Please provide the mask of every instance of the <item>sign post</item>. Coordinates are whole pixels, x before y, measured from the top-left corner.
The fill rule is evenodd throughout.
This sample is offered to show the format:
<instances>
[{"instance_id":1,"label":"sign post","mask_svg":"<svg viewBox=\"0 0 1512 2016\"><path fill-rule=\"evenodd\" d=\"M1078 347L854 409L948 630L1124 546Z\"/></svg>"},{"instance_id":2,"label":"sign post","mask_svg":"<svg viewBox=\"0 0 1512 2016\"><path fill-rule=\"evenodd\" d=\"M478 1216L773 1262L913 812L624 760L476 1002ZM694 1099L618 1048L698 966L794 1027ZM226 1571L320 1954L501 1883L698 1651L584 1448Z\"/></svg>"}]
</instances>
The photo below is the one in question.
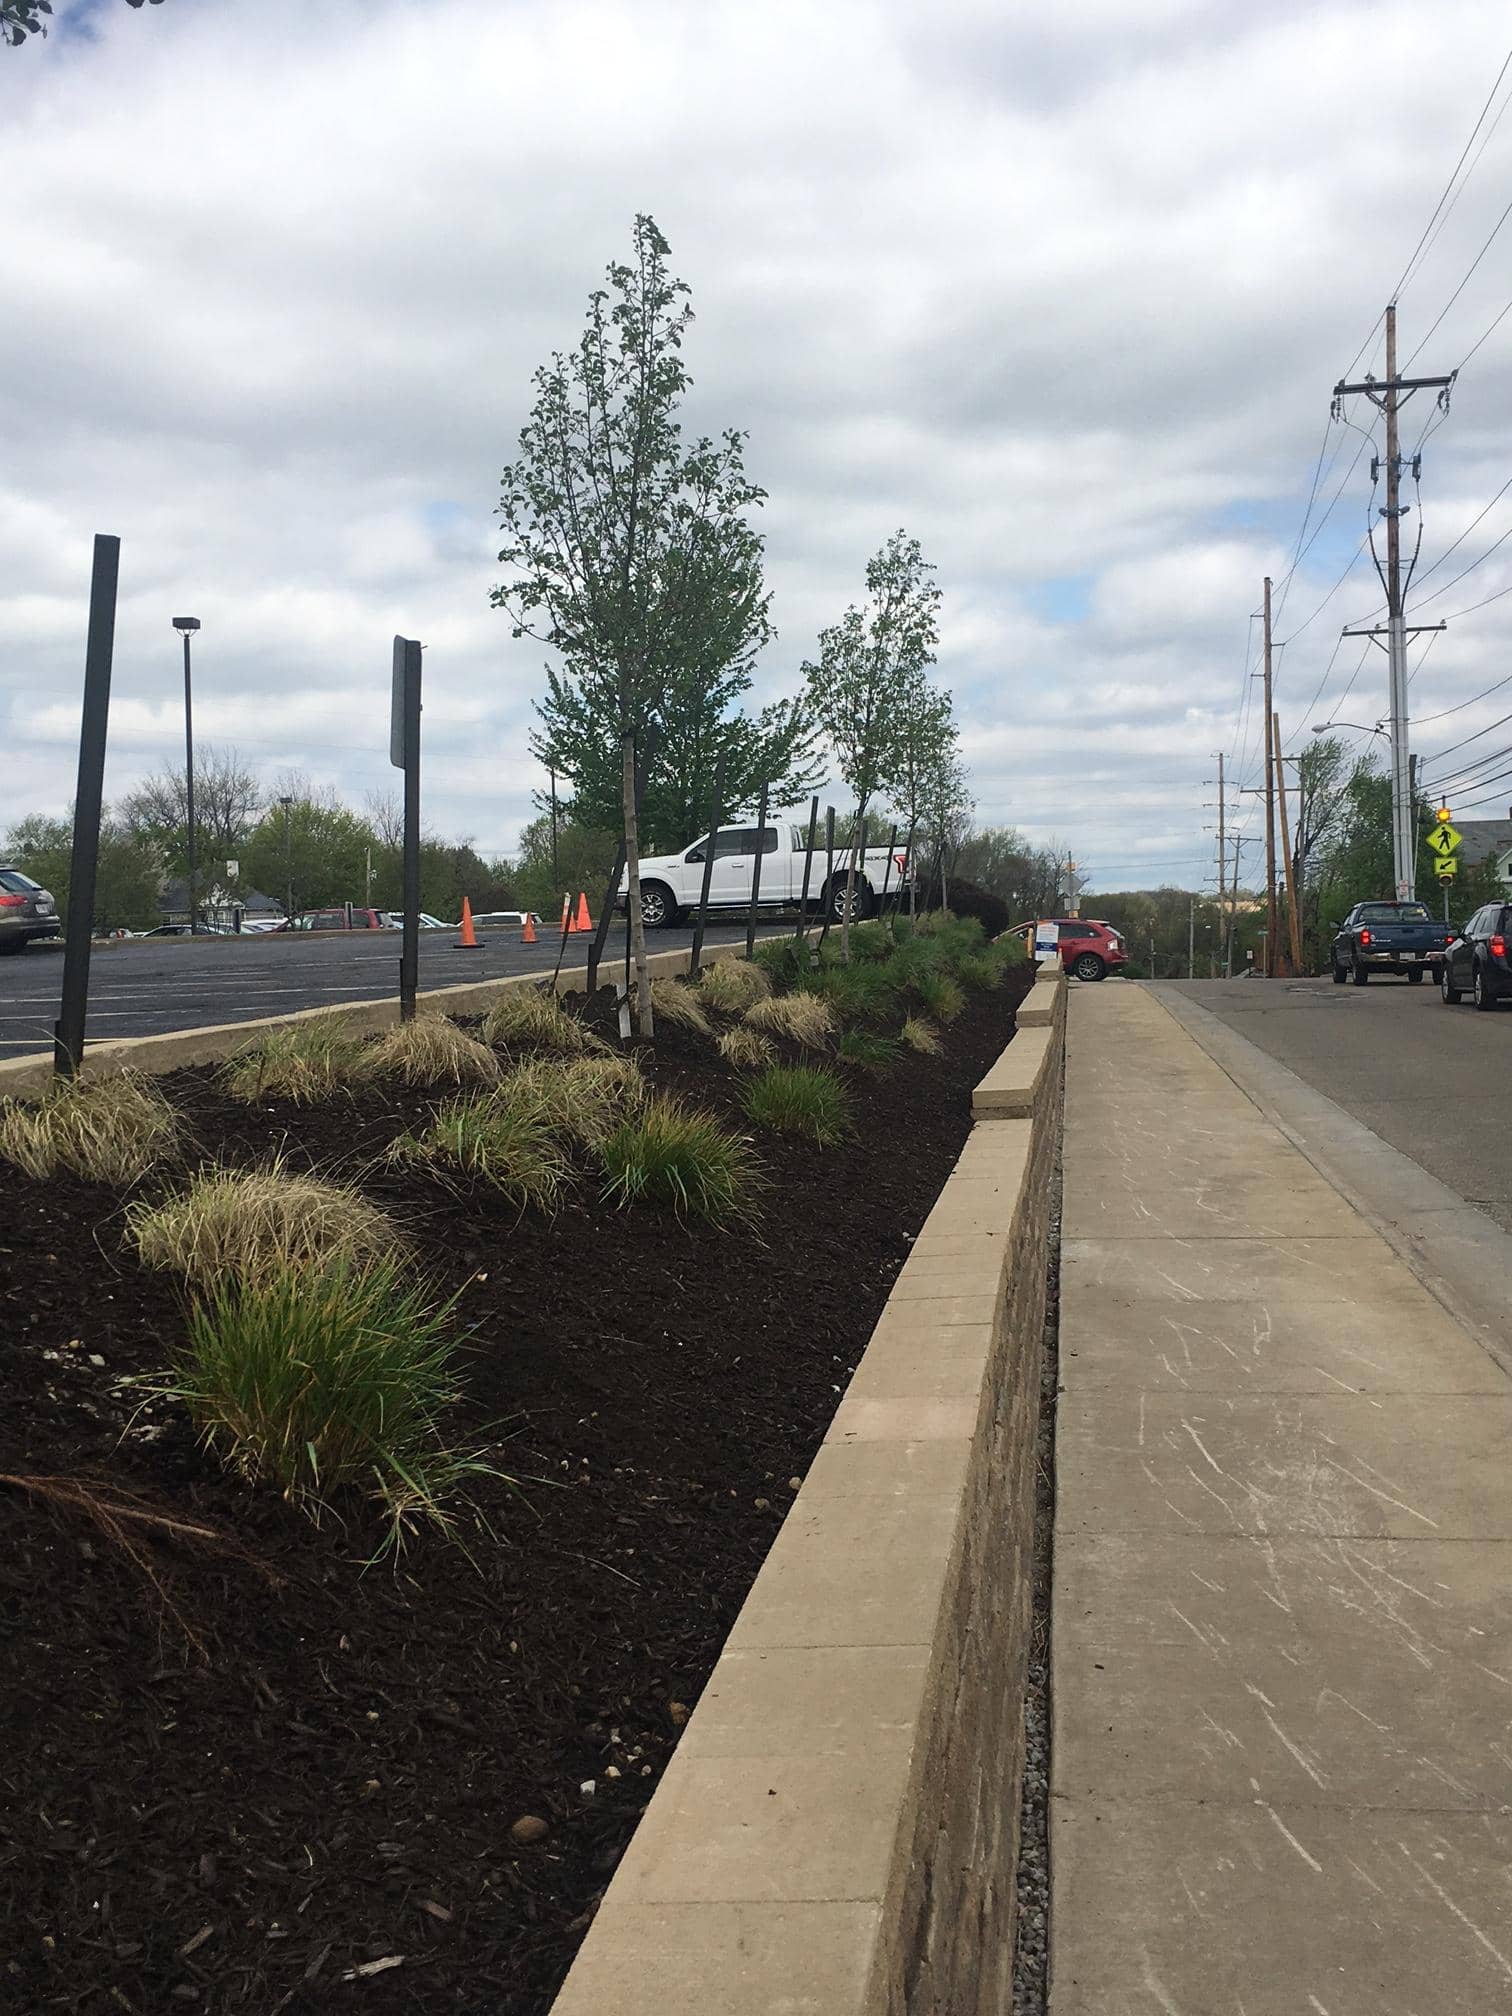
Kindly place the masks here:
<instances>
[{"instance_id":1,"label":"sign post","mask_svg":"<svg viewBox=\"0 0 1512 2016\"><path fill-rule=\"evenodd\" d=\"M97 534L94 541L78 772L65 933L65 955L59 1018L55 1024L54 1069L58 1077L72 1077L79 1070L83 1056L95 898L120 550L119 537Z\"/></svg>"},{"instance_id":2,"label":"sign post","mask_svg":"<svg viewBox=\"0 0 1512 2016\"><path fill-rule=\"evenodd\" d=\"M390 762L404 774L403 836L403 912L400 965L400 1021L415 1019L417 990L420 896L420 833L419 776L422 648L420 642L396 636L393 641Z\"/></svg>"}]
</instances>

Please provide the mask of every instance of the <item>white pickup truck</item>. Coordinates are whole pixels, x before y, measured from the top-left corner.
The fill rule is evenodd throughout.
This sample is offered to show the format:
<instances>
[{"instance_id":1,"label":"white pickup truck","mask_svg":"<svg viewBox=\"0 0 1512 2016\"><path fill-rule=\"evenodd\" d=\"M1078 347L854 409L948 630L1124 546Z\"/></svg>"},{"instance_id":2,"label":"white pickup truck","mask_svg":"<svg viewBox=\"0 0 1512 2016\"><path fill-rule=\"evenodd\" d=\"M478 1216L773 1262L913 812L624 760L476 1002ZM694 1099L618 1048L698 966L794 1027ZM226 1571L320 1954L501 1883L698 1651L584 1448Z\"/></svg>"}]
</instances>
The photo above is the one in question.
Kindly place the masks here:
<instances>
[{"instance_id":1,"label":"white pickup truck","mask_svg":"<svg viewBox=\"0 0 1512 2016\"><path fill-rule=\"evenodd\" d=\"M797 906L803 894L808 822L797 824L780 814L772 824L720 827L715 834L709 897L709 910L749 910L757 851L761 853L760 906L777 908ZM709 840L707 835L677 853L643 857L641 864L642 916L647 928L671 928L700 903ZM868 916L886 890L890 896L906 884L906 852L901 846L892 857L886 846L867 848L857 864L855 918ZM827 880L822 830L817 837L809 879L809 905L839 921L844 915L849 852L837 842L832 880ZM621 880L619 896L622 905L628 889L628 877Z\"/></svg>"}]
</instances>

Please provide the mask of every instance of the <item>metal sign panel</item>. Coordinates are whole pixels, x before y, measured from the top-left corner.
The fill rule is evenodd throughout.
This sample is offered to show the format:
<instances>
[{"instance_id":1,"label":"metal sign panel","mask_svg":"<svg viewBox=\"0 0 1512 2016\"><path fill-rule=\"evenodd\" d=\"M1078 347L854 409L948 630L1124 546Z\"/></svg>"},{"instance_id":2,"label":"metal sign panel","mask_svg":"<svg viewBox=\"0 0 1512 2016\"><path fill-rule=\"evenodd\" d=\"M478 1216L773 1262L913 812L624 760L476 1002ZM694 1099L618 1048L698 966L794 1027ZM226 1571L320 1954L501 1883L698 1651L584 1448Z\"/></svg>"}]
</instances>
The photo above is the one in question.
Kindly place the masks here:
<instances>
[{"instance_id":1,"label":"metal sign panel","mask_svg":"<svg viewBox=\"0 0 1512 2016\"><path fill-rule=\"evenodd\" d=\"M1425 844L1442 859L1446 859L1454 854L1462 844L1462 835L1449 824L1435 826L1425 837Z\"/></svg>"},{"instance_id":2,"label":"metal sign panel","mask_svg":"<svg viewBox=\"0 0 1512 2016\"><path fill-rule=\"evenodd\" d=\"M393 640L391 707L390 761L392 766L402 770L405 766L405 687L406 639L396 635Z\"/></svg>"}]
</instances>

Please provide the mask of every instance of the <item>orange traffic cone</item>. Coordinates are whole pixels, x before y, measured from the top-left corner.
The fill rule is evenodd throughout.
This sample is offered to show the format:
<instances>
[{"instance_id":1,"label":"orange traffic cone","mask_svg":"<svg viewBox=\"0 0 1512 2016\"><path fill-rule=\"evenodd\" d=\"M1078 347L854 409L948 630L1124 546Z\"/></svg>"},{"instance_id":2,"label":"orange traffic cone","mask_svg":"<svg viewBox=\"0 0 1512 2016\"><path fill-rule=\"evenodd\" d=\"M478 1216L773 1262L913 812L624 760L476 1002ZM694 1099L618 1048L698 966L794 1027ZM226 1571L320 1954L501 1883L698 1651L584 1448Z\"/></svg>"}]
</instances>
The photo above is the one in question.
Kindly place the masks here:
<instances>
[{"instance_id":1,"label":"orange traffic cone","mask_svg":"<svg viewBox=\"0 0 1512 2016\"><path fill-rule=\"evenodd\" d=\"M534 926L532 913L525 912L521 944L536 944L537 936Z\"/></svg>"},{"instance_id":2,"label":"orange traffic cone","mask_svg":"<svg viewBox=\"0 0 1512 2016\"><path fill-rule=\"evenodd\" d=\"M462 905L461 936L454 944L454 949L465 949L476 950L480 949L472 916L469 899L464 895Z\"/></svg>"},{"instance_id":3,"label":"orange traffic cone","mask_svg":"<svg viewBox=\"0 0 1512 2016\"><path fill-rule=\"evenodd\" d=\"M574 928L578 933L592 933L595 928L590 915L585 892L580 891L578 907Z\"/></svg>"}]
</instances>

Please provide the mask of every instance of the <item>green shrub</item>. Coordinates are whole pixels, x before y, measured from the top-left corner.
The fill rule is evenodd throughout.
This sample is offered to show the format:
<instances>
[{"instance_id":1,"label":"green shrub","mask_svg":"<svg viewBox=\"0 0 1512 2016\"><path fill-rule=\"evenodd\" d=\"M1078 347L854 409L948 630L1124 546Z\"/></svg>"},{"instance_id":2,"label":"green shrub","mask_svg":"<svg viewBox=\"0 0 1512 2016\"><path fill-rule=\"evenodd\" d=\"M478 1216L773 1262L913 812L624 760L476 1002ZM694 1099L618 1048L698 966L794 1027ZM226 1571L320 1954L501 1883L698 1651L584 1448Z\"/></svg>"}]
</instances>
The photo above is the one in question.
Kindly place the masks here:
<instances>
[{"instance_id":1,"label":"green shrub","mask_svg":"<svg viewBox=\"0 0 1512 2016\"><path fill-rule=\"evenodd\" d=\"M893 949L894 942L888 926L878 919L869 919L853 924L850 933L850 950L852 961L862 962L886 960Z\"/></svg>"},{"instance_id":2,"label":"green shrub","mask_svg":"<svg viewBox=\"0 0 1512 2016\"><path fill-rule=\"evenodd\" d=\"M396 1164L424 1164L457 1172L489 1185L518 1207L553 1208L571 1173L569 1163L542 1114L523 1101L515 1101L497 1091L460 1096L440 1108L423 1134L400 1136L389 1152Z\"/></svg>"},{"instance_id":3,"label":"green shrub","mask_svg":"<svg viewBox=\"0 0 1512 2016\"><path fill-rule=\"evenodd\" d=\"M960 984L946 972L920 975L913 984L912 992L923 1009L930 1015L947 1022L958 1016L964 1006L964 997Z\"/></svg>"},{"instance_id":4,"label":"green shrub","mask_svg":"<svg viewBox=\"0 0 1512 2016\"><path fill-rule=\"evenodd\" d=\"M201 1169L183 1189L156 1203L141 1199L126 1207L125 1236L145 1266L176 1272L195 1282L214 1282L226 1277L260 1280L291 1267L324 1266L338 1262L355 1269L403 1248L405 1243L393 1221L349 1183L291 1174L277 1158L264 1168L244 1170L213 1166Z\"/></svg>"},{"instance_id":5,"label":"green shrub","mask_svg":"<svg viewBox=\"0 0 1512 2016\"><path fill-rule=\"evenodd\" d=\"M484 1022L482 1033L485 1041L510 1049L529 1047L566 1054L605 1053L609 1047L564 1009L554 993L534 986L509 987L499 995Z\"/></svg>"},{"instance_id":6,"label":"green shrub","mask_svg":"<svg viewBox=\"0 0 1512 2016\"><path fill-rule=\"evenodd\" d=\"M373 1077L394 1078L415 1088L444 1083L458 1085L493 1085L500 1077L499 1061L491 1050L444 1017L433 1014L420 1014L386 1032L366 1054L366 1069Z\"/></svg>"},{"instance_id":7,"label":"green shrub","mask_svg":"<svg viewBox=\"0 0 1512 2016\"><path fill-rule=\"evenodd\" d=\"M722 959L704 968L698 982L699 992L706 1006L717 1012L734 1016L758 1000L768 998L772 991L772 981L764 967L743 959Z\"/></svg>"},{"instance_id":8,"label":"green shrub","mask_svg":"<svg viewBox=\"0 0 1512 2016\"><path fill-rule=\"evenodd\" d=\"M999 958L1004 968L1009 969L1029 963L1029 949L1024 935L1002 936L993 942L990 948Z\"/></svg>"},{"instance_id":9,"label":"green shrub","mask_svg":"<svg viewBox=\"0 0 1512 2016\"><path fill-rule=\"evenodd\" d=\"M892 1018L897 1010L897 995L887 967L873 963L826 966L804 983L804 991L813 991L830 1004L838 1020L847 1023L859 1021L884 1022Z\"/></svg>"},{"instance_id":10,"label":"green shrub","mask_svg":"<svg viewBox=\"0 0 1512 2016\"><path fill-rule=\"evenodd\" d=\"M1002 983L1005 963L987 950L979 953L967 954L958 961L955 968L955 977L964 988L990 989Z\"/></svg>"},{"instance_id":11,"label":"green shrub","mask_svg":"<svg viewBox=\"0 0 1512 2016\"><path fill-rule=\"evenodd\" d=\"M318 1103L362 1078L368 1065L364 1046L337 1015L325 1015L270 1030L233 1055L222 1069L222 1082L229 1095L250 1105L266 1098L283 1099L297 1105Z\"/></svg>"},{"instance_id":12,"label":"green shrub","mask_svg":"<svg viewBox=\"0 0 1512 2016\"><path fill-rule=\"evenodd\" d=\"M389 1258L362 1272L339 1263L322 1270L286 1266L257 1281L222 1278L193 1304L185 1340L170 1371L147 1383L186 1406L204 1444L251 1482L278 1486L284 1496L314 1517L338 1495L366 1485L385 1508L394 1544L419 1516L446 1524L445 1498L465 1476L485 1466L447 1445L440 1416L456 1396L451 1302L437 1306L422 1286L402 1282L398 1264Z\"/></svg>"},{"instance_id":13,"label":"green shrub","mask_svg":"<svg viewBox=\"0 0 1512 2016\"><path fill-rule=\"evenodd\" d=\"M652 980L651 987L654 1019L659 1023L686 1033L710 1037L713 1032L699 997L690 987L671 977L657 977Z\"/></svg>"},{"instance_id":14,"label":"green shrub","mask_svg":"<svg viewBox=\"0 0 1512 2016\"><path fill-rule=\"evenodd\" d=\"M841 1033L836 1045L837 1055L847 1063L863 1069L874 1070L884 1068L896 1060L899 1050L899 1041L867 1031L849 1029Z\"/></svg>"},{"instance_id":15,"label":"green shrub","mask_svg":"<svg viewBox=\"0 0 1512 2016\"><path fill-rule=\"evenodd\" d=\"M657 1204L722 1226L754 1219L761 1184L759 1170L748 1141L725 1130L709 1113L689 1108L672 1097L652 1097L638 1114L623 1119L602 1143L600 1154L606 1179L603 1193L619 1206Z\"/></svg>"},{"instance_id":16,"label":"green shrub","mask_svg":"<svg viewBox=\"0 0 1512 2016\"><path fill-rule=\"evenodd\" d=\"M942 1045L938 1032L926 1020L910 1016L904 1023L901 1033L901 1041L905 1046L919 1054L936 1055L940 1053Z\"/></svg>"},{"instance_id":17,"label":"green shrub","mask_svg":"<svg viewBox=\"0 0 1512 2016\"><path fill-rule=\"evenodd\" d=\"M64 1169L90 1182L123 1186L136 1182L158 1161L179 1152L181 1130L174 1110L157 1086L132 1072L100 1078L57 1080L37 1102L0 1101L0 1157L33 1179L44 1180Z\"/></svg>"},{"instance_id":18,"label":"green shrub","mask_svg":"<svg viewBox=\"0 0 1512 2016\"><path fill-rule=\"evenodd\" d=\"M749 1119L778 1131L805 1135L821 1146L832 1145L854 1132L850 1089L832 1072L822 1067L773 1065L748 1081L741 1090L741 1103Z\"/></svg>"},{"instance_id":19,"label":"green shrub","mask_svg":"<svg viewBox=\"0 0 1512 2016\"><path fill-rule=\"evenodd\" d=\"M751 962L777 989L791 986L796 978L810 970L817 941L815 937L796 938L787 935L762 941L754 949Z\"/></svg>"}]
</instances>

